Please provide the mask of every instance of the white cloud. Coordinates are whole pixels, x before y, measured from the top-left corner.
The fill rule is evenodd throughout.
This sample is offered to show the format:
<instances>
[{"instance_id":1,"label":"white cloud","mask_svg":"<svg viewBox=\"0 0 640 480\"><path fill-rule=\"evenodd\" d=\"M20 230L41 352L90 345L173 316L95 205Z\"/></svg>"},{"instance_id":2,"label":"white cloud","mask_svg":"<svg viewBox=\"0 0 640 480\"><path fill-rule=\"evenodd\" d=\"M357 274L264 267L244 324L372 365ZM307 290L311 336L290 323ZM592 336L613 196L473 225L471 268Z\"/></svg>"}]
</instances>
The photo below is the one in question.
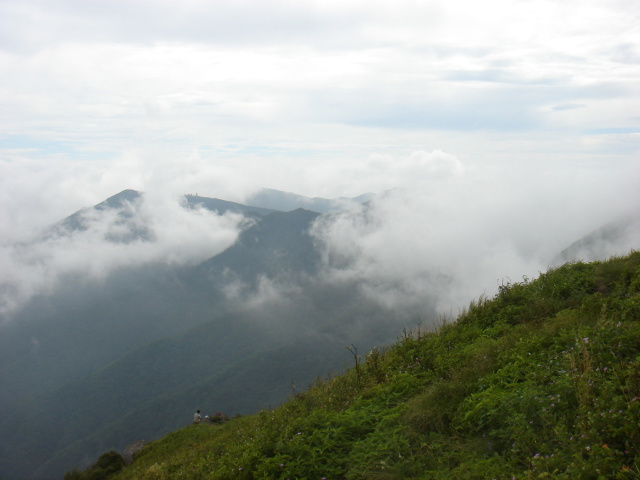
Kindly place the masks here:
<instances>
[{"instance_id":1,"label":"white cloud","mask_svg":"<svg viewBox=\"0 0 640 480\"><path fill-rule=\"evenodd\" d=\"M627 61L640 47L633 33L638 6L605 2L522 2L495 0L489 3L457 2L420 4L413 2L376 3L260 2L183 2L180 9L170 2L111 2L106 5L81 2L1 2L8 42L0 58L6 81L1 98L5 107L0 126L5 134L17 134L48 142L71 142L71 156L81 151L119 153L123 146L137 148L155 145L279 145L283 142L316 143L316 135L336 134L327 124L344 125L339 137L327 141L338 146L355 133L345 125L377 126L405 130L446 130L595 128L594 124L638 127L626 116L638 102L638 64ZM589 115L565 116L560 124L538 114L568 101L591 106ZM14 50L9 45L35 42L34 49ZM380 133L370 129L365 141L373 143ZM599 95L608 86L607 102L598 102ZM619 105L612 109L611 94Z\"/></svg>"},{"instance_id":2,"label":"white cloud","mask_svg":"<svg viewBox=\"0 0 640 480\"><path fill-rule=\"evenodd\" d=\"M27 242L0 245L0 314L5 314L14 310L34 295L49 292L65 277L101 280L117 269L155 263L174 265L195 264L220 253L234 242L245 220L241 216L232 214L218 215L206 210L185 208L173 197L157 196L152 193L126 207L131 216L123 221L118 211L87 209L81 213L86 229L33 239Z\"/></svg>"},{"instance_id":3,"label":"white cloud","mask_svg":"<svg viewBox=\"0 0 640 480\"><path fill-rule=\"evenodd\" d=\"M625 197L628 203L607 201L618 193L630 194L634 178L602 190L601 178L567 174L548 179L542 172L531 172L523 179L491 170L464 169L456 159L437 152L436 158L446 159L445 166L454 168L455 175L443 177L429 175L433 162L423 163L423 174L413 171L422 181L415 181L411 189L394 189L376 198L367 206L319 220L312 231L324 246L326 273L330 278L359 280L364 292L388 307L408 308L433 299L441 313L454 316L473 299L485 294L490 296L496 293L501 283L521 280L524 275L533 278L553 265L556 256L573 242L611 220L617 220L636 206L640 198L636 192ZM600 256L628 253L629 244L639 248L638 239L625 238L603 250ZM424 152L415 152L404 161L428 157Z\"/></svg>"},{"instance_id":4,"label":"white cloud","mask_svg":"<svg viewBox=\"0 0 640 480\"><path fill-rule=\"evenodd\" d=\"M0 0L0 188L0 232L4 246L13 244L82 207L92 205L128 187L169 196L191 193L240 201L253 189L270 187L311 196L340 197L401 187L421 192L426 188L439 203L448 188L469 188L467 178L483 177L482 201L468 195L469 205L501 205L495 198L552 197L561 204L585 205L584 195L561 201L555 192L585 179L594 191L611 192L636 168L640 141L640 44L637 34L640 3L608 0L526 2L510 0L429 2L293 1L120 1L105 2L24 0ZM605 203L625 204L624 198L607 199L596 193L592 218L606 219ZM575 224L553 223L565 239L588 222ZM510 222L526 227L526 221L513 216ZM513 241L513 248L522 249L526 241ZM496 186L501 195L488 187L490 177ZM367 241L384 242L373 234Z\"/></svg>"}]
</instances>

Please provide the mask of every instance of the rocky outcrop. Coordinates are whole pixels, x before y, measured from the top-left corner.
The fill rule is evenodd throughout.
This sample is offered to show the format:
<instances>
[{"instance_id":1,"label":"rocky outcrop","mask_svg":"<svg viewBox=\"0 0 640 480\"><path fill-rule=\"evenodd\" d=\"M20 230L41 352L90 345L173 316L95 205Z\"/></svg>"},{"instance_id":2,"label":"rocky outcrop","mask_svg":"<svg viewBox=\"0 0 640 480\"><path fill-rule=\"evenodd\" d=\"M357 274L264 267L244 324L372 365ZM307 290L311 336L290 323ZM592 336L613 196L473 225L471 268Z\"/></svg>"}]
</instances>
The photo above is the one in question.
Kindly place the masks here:
<instances>
[{"instance_id":1,"label":"rocky outcrop","mask_svg":"<svg viewBox=\"0 0 640 480\"><path fill-rule=\"evenodd\" d=\"M134 455L141 451L145 444L145 440L137 440L127 445L123 451L122 456L126 465L130 465L133 461Z\"/></svg>"}]
</instances>

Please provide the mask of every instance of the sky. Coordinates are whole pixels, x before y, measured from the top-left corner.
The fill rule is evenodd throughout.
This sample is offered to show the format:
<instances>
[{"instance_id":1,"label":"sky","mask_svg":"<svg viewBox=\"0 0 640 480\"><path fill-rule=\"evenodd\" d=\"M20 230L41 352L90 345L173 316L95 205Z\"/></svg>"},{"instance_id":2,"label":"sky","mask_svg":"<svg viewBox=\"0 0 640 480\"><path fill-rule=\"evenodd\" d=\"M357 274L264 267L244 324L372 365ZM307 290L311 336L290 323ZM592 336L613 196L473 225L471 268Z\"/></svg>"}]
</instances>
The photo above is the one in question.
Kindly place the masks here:
<instances>
[{"instance_id":1,"label":"sky","mask_svg":"<svg viewBox=\"0 0 640 480\"><path fill-rule=\"evenodd\" d=\"M537 271L554 251L604 223L639 207L640 165L640 2L612 0L362 1L307 0L168 1L0 0L0 241L4 271L19 269L13 244L25 241L50 224L129 187L159 199L191 193L241 202L262 186L326 199L399 189L378 207L383 227L375 233L354 229L351 219L322 235L327 242L377 258L359 272L393 271L394 265L415 265L415 260L389 254L389 242L411 246L412 258L442 258L445 253L457 253L460 263L498 265L503 253L513 251L512 271ZM494 271L475 280L487 281L500 275ZM361 243L342 240L349 230ZM432 237L429 248L415 239ZM193 221L182 219L187 232ZM473 238L480 251L468 247Z\"/></svg>"}]
</instances>

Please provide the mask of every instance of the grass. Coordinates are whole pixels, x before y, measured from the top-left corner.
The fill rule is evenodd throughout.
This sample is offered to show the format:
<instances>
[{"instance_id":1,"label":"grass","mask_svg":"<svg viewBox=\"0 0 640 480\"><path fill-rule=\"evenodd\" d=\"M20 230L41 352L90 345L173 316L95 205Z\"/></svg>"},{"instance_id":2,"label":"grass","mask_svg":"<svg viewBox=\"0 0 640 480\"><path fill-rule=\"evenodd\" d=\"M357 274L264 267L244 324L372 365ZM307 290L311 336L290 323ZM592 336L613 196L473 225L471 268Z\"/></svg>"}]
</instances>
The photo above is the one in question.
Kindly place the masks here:
<instances>
[{"instance_id":1,"label":"grass","mask_svg":"<svg viewBox=\"0 0 640 480\"><path fill-rule=\"evenodd\" d=\"M567 264L541 275L538 279L503 285L495 298L475 301L454 323L444 324L438 331L405 333L393 346L360 357L357 367L336 378L318 380L312 388L297 395L278 408L234 419L223 425L192 425L147 445L131 465L100 477L90 477L94 470L68 472L67 480L95 478L128 479L383 479L635 479L640 477L640 251L603 262Z\"/></svg>"}]
</instances>

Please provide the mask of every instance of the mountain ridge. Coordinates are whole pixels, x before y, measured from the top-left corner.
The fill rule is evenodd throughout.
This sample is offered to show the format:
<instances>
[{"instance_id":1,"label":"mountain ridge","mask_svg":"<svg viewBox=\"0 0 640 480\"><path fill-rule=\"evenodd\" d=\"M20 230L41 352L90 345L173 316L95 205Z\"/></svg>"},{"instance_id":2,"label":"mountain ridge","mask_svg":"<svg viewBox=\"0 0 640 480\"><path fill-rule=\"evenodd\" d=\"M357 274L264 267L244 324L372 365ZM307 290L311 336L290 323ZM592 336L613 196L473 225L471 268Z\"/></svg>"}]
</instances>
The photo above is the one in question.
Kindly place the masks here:
<instances>
[{"instance_id":1,"label":"mountain ridge","mask_svg":"<svg viewBox=\"0 0 640 480\"><path fill-rule=\"evenodd\" d=\"M102 444L91 435L99 431L116 442L130 442L131 432L119 418L145 417L145 405L165 412L157 422L183 415L170 411L172 402L190 410L188 396L197 390L199 365L205 365L210 382L223 381L222 372L243 372L243 382L251 384L261 381L259 371L242 367L254 353L275 362L268 368L290 368L278 352L294 352L297 339L316 339L316 345L305 341L306 355L316 359L304 362L306 374L286 382L278 392L280 401L285 401L292 380L305 385L317 369L338 370L343 366L344 345L357 345L362 351L390 343L407 327L438 320L432 291L423 293L419 308L386 308L365 293L357 278L327 275L317 243L308 229L327 214L297 208L286 212L196 196L183 196L182 207L244 216L237 240L221 252L196 263L180 265L153 262L140 266L121 266L99 281L69 275L52 294L36 296L16 317L13 328L4 327L0 339L0 381L4 387L0 393L0 432L0 476L17 479L46 477L47 468L60 473L82 463L72 458L92 459L104 449L119 446ZM143 193L127 189L90 208L103 213L121 236L107 237L108 242L154 243L151 229L144 238L144 224L134 216L146 199ZM264 391L244 400L248 410L234 411L232 401L227 412L232 415L263 407ZM149 426L142 421L140 435L167 429L169 424ZM20 420L30 416L29 407L47 419L45 423ZM82 392L95 400L84 406L77 392ZM75 405L82 422L76 423L68 405ZM177 389L186 393L169 396L163 393ZM61 234L77 235L70 227ZM135 389L150 382L153 388ZM368 216L371 204L360 213ZM122 392L115 386L122 377ZM110 232L101 225L98 232ZM126 401L138 398L135 405ZM24 456L24 463L15 460Z\"/></svg>"},{"instance_id":2,"label":"mountain ridge","mask_svg":"<svg viewBox=\"0 0 640 480\"><path fill-rule=\"evenodd\" d=\"M372 199L376 195L371 193L362 194L355 197L343 197L328 199L317 197L308 197L288 192L272 189L263 188L249 197L245 202L249 205L253 205L283 211L290 211L300 208L325 214L342 210L364 203Z\"/></svg>"},{"instance_id":3,"label":"mountain ridge","mask_svg":"<svg viewBox=\"0 0 640 480\"><path fill-rule=\"evenodd\" d=\"M85 480L101 472L107 480L124 480L150 477L220 479L273 478L343 478L347 480L421 478L438 480L499 478L632 479L640 475L640 429L640 382L640 251L598 262L565 264L544 273L536 280L505 284L493 298L475 301L452 323L444 323L437 331L407 331L392 345L360 357L354 352L355 365L342 375L317 381L311 389L292 394L284 404L217 425L195 424L184 427L144 446L129 466L123 466L116 451L103 454L95 465L83 472L69 471L65 480Z\"/></svg>"},{"instance_id":4,"label":"mountain ridge","mask_svg":"<svg viewBox=\"0 0 640 480\"><path fill-rule=\"evenodd\" d=\"M83 456L96 454L83 439L104 422L106 429L120 415L138 407L126 404L124 396L133 401L134 388L149 381L157 382L157 388L146 393L154 397L164 388L172 389L185 382L194 381L194 376L184 375L197 367L197 359L181 373L177 368L173 376L142 369L140 380L132 380L130 394L120 393L113 378L124 378L130 368L136 371L134 355L151 360L153 352L163 351L164 369L177 367L171 359L177 351L157 348L176 344L173 340L208 320L213 338L223 329L228 335L200 349L205 355L200 362L217 362L210 354L212 348L225 357L219 368L231 368L235 362L254 351L293 347L292 339L284 341L269 333L257 335L269 314L275 323L290 322L289 330L301 333L309 321L295 323L298 318L311 318L322 323L322 315L313 311L373 311L371 306L357 305L358 296L345 296L342 289L329 288L309 279L317 270L318 256L307 230L320 213L300 209L282 212L201 197L185 196L186 208L205 208L223 214L228 212L244 215L249 219L235 244L217 256L193 266L176 266L153 264L133 268L121 267L99 282L68 278L53 295L37 296L15 319L13 329L6 327L0 340L5 358L13 352L13 358L0 364L0 376L3 386L0 446L0 475L22 479L31 475L43 475L47 467L37 473L38 465L76 441L86 450L73 454ZM311 295L299 300L302 306L311 299L312 306L299 311L281 301L248 311L250 322L237 323L243 314L237 310L241 300L227 300L229 282L239 285L241 297L258 294L266 278L275 284L306 281L307 288L340 300L323 306ZM139 224L134 216L146 198L142 192L125 190L90 208L81 210L62 221L58 235L73 235L84 232L92 224L82 222L98 211L127 232L136 232ZM308 366L333 368L332 359L318 361L321 353L318 345L312 349L317 360ZM38 411L47 421L14 422L29 416L29 410ZM262 341L262 347L242 339L247 332L255 332L253 339ZM179 355L192 354L198 349L187 342ZM154 239L149 235L124 240L150 242ZM260 398L249 398L247 404L259 409ZM60 474L73 463L56 464ZM232 323L223 321L233 305ZM246 344L243 349L230 350L239 342ZM294 380L305 383L313 379L303 376ZM150 399L141 397L135 401L142 405ZM280 390L280 400L287 392Z\"/></svg>"}]
</instances>

